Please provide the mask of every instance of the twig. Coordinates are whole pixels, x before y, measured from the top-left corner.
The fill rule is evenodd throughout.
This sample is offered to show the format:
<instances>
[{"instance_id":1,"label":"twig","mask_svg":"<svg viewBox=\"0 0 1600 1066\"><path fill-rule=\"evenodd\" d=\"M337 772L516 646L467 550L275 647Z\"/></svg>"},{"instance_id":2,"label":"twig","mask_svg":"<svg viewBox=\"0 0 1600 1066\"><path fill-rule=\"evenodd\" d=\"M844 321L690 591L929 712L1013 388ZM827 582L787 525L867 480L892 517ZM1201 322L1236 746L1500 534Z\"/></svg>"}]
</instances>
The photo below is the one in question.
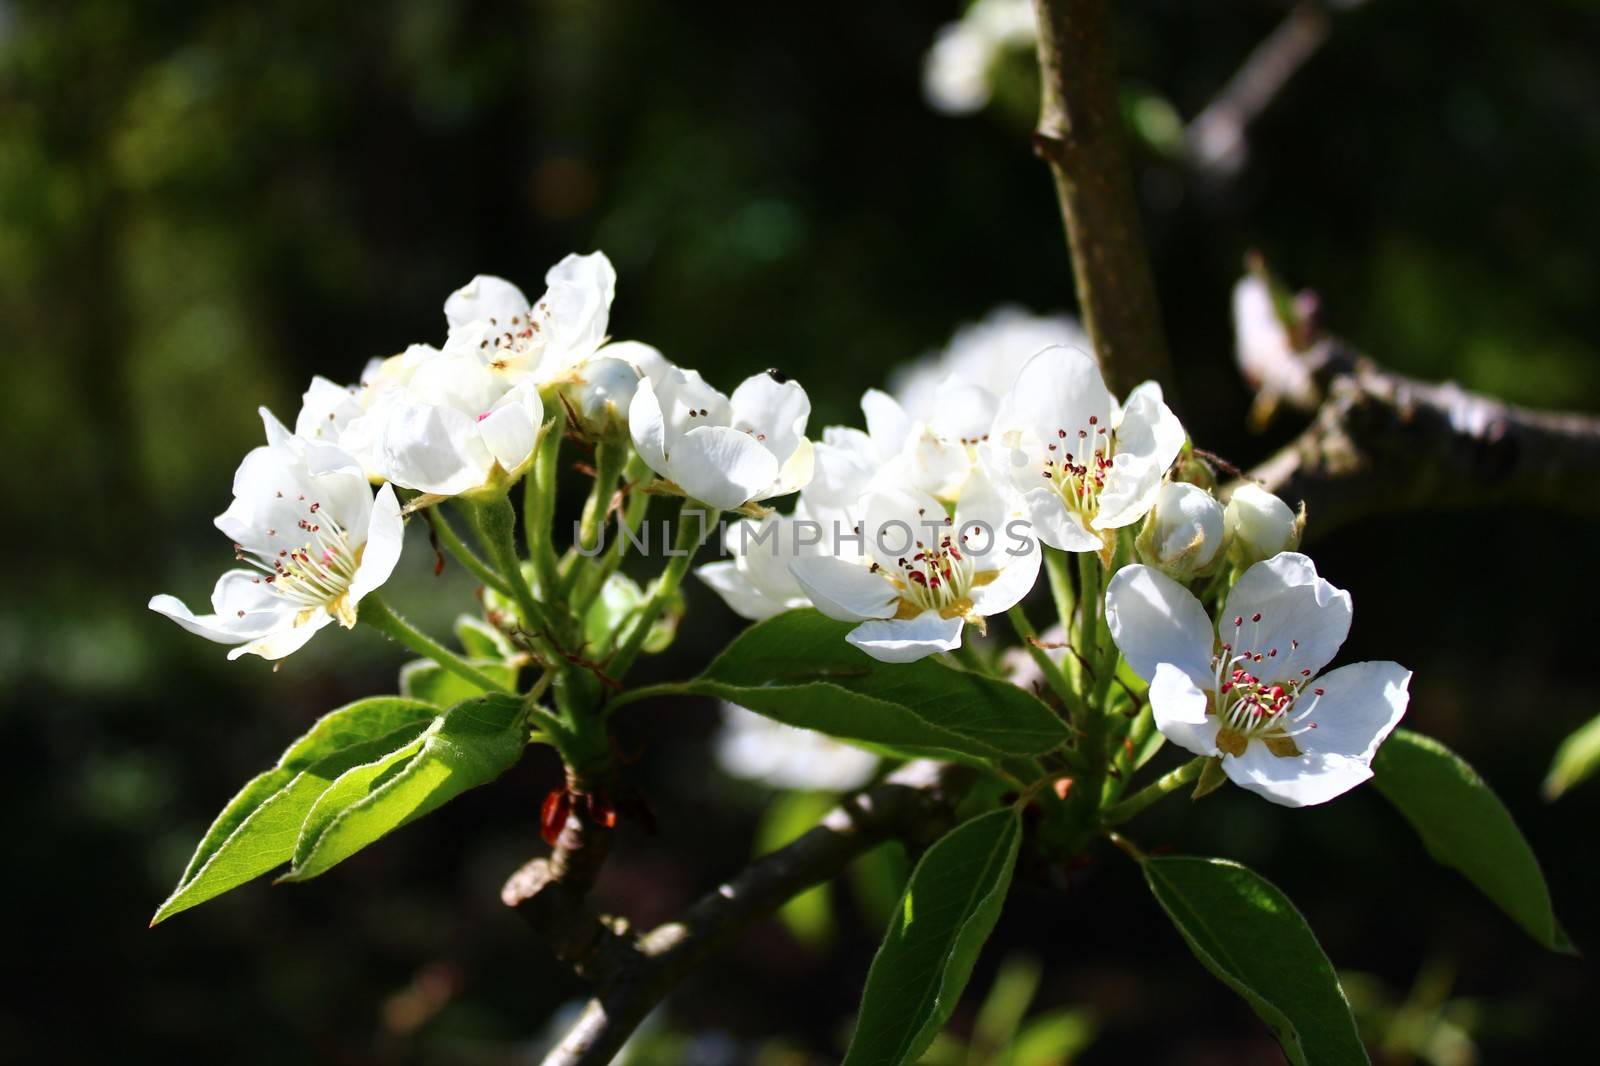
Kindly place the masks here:
<instances>
[{"instance_id":1,"label":"twig","mask_svg":"<svg viewBox=\"0 0 1600 1066\"><path fill-rule=\"evenodd\" d=\"M596 1066L609 1062L648 1013L709 956L736 938L743 930L807 888L838 875L852 860L884 841L899 838L915 846L929 842L951 824L954 805L972 778L971 769L921 761L909 764L880 785L845 800L817 826L792 843L761 858L692 905L680 918L632 939L624 927L589 916L583 924L588 950L570 959L582 974L599 976L601 988L557 1047L544 1060L545 1066Z\"/></svg>"},{"instance_id":2,"label":"twig","mask_svg":"<svg viewBox=\"0 0 1600 1066\"><path fill-rule=\"evenodd\" d=\"M1247 475L1292 504L1304 501L1310 521L1307 531L1318 536L1364 517L1395 512L1504 505L1533 506L1582 517L1600 516L1600 418L1585 413L1536 411L1465 390L1453 383L1432 384L1389 371L1331 338L1296 356L1310 364L1322 398L1310 425L1292 442Z\"/></svg>"},{"instance_id":3,"label":"twig","mask_svg":"<svg viewBox=\"0 0 1600 1066\"><path fill-rule=\"evenodd\" d=\"M1207 176L1226 180L1241 171L1248 157L1246 130L1268 107L1302 66L1319 50L1330 34L1331 16L1317 0L1300 0L1266 38L1253 50L1235 74L1184 131L1183 150L1192 168Z\"/></svg>"},{"instance_id":4,"label":"twig","mask_svg":"<svg viewBox=\"0 0 1600 1066\"><path fill-rule=\"evenodd\" d=\"M1119 396L1147 378L1161 382L1170 399L1176 394L1151 273L1143 242L1131 174L1125 155L1118 83L1107 0L1035 0L1039 28L1038 47L1042 88L1041 111L1033 146L1051 167L1070 246L1079 305L1104 374Z\"/></svg>"}]
</instances>

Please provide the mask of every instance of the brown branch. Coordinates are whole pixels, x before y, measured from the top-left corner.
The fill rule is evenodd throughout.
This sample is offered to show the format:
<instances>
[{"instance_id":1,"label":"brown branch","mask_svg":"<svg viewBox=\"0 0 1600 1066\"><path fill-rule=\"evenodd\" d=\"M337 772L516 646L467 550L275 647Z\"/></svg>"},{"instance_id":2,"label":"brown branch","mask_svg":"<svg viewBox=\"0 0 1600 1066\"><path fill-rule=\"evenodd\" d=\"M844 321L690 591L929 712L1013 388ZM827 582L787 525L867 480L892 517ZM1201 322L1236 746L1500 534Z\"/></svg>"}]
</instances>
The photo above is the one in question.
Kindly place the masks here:
<instances>
[{"instance_id":1,"label":"brown branch","mask_svg":"<svg viewBox=\"0 0 1600 1066\"><path fill-rule=\"evenodd\" d=\"M736 939L746 928L804 890L839 875L851 861L885 840L900 839L916 847L931 841L951 824L955 803L972 779L972 770L927 761L908 764L882 784L842 801L820 824L784 848L764 856L689 907L682 917L634 938L623 923L598 918L582 909L581 935L566 939L567 946L584 945L577 954L565 956L582 974L598 980L601 987L572 1028L544 1060L545 1066L597 1066L609 1063L647 1014L712 954ZM524 910L507 883L507 903Z\"/></svg>"},{"instance_id":2,"label":"brown branch","mask_svg":"<svg viewBox=\"0 0 1600 1066\"><path fill-rule=\"evenodd\" d=\"M1320 48L1329 36L1332 18L1318 0L1299 0L1273 31L1256 46L1232 78L1184 130L1183 152L1192 167L1208 177L1227 178L1236 174L1247 161L1246 130L1266 110L1291 79Z\"/></svg>"},{"instance_id":3,"label":"brown branch","mask_svg":"<svg viewBox=\"0 0 1600 1066\"><path fill-rule=\"evenodd\" d=\"M1125 155L1118 83L1108 0L1035 0L1039 26L1038 49L1042 86L1041 113L1034 141L1036 152L1050 164L1067 232L1080 310L1108 383L1120 395L1146 379L1158 380L1170 396L1174 395L1172 371L1161 326L1160 312L1140 227L1130 168Z\"/></svg>"},{"instance_id":4,"label":"brown branch","mask_svg":"<svg viewBox=\"0 0 1600 1066\"><path fill-rule=\"evenodd\" d=\"M1322 396L1310 424L1297 439L1247 474L1292 504L1304 501L1309 518L1308 531L1318 536L1361 518L1394 511L1512 505L1529 506L1586 518L1600 517L1600 417L1580 413L1533 410L1465 390L1453 383L1429 383L1392 372L1330 338L1295 356L1309 366Z\"/></svg>"}]
</instances>

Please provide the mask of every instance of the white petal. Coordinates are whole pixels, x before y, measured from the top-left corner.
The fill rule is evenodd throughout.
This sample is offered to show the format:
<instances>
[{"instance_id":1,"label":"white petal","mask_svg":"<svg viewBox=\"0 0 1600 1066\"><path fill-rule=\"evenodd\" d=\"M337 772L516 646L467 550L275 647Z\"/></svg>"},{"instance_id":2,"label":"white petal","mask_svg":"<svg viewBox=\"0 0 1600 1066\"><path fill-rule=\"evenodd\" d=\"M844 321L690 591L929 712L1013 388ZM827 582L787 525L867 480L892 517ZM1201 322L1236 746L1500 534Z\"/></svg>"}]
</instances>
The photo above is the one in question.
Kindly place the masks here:
<instances>
[{"instance_id":1,"label":"white petal","mask_svg":"<svg viewBox=\"0 0 1600 1066\"><path fill-rule=\"evenodd\" d=\"M991 433L997 412L998 400L991 392L956 375L950 375L941 382L935 393L935 411L928 420L929 428L937 435L953 442L976 443Z\"/></svg>"},{"instance_id":2,"label":"white petal","mask_svg":"<svg viewBox=\"0 0 1600 1066\"><path fill-rule=\"evenodd\" d=\"M1145 680L1152 680L1160 663L1171 663L1203 688L1210 688L1213 679L1210 664L1213 641L1211 623L1199 601L1182 586L1149 566L1134 564L1118 570L1106 591L1105 616L1114 640L1133 671Z\"/></svg>"},{"instance_id":3,"label":"white petal","mask_svg":"<svg viewBox=\"0 0 1600 1066\"><path fill-rule=\"evenodd\" d=\"M1276 756L1260 742L1252 741L1241 756L1225 756L1222 761L1222 769L1234 783L1282 806L1297 807L1319 804L1332 799L1372 777L1371 768L1361 760L1337 755Z\"/></svg>"},{"instance_id":4,"label":"white petal","mask_svg":"<svg viewBox=\"0 0 1600 1066\"><path fill-rule=\"evenodd\" d=\"M258 413L262 420L268 447L278 447L285 446L293 435L273 413L264 406L258 407Z\"/></svg>"},{"instance_id":5,"label":"white petal","mask_svg":"<svg viewBox=\"0 0 1600 1066\"><path fill-rule=\"evenodd\" d=\"M1034 488L1023 495L1035 536L1046 544L1070 552L1098 551L1104 546L1101 538L1085 527L1080 516L1068 509L1059 494L1050 489Z\"/></svg>"},{"instance_id":6,"label":"white petal","mask_svg":"<svg viewBox=\"0 0 1600 1066\"><path fill-rule=\"evenodd\" d=\"M892 488L873 492L862 503L865 551L889 573L894 574L900 570L899 560L916 554L916 543L937 543L948 525L954 528L942 504L926 493L906 488Z\"/></svg>"},{"instance_id":7,"label":"white petal","mask_svg":"<svg viewBox=\"0 0 1600 1066\"><path fill-rule=\"evenodd\" d=\"M403 487L444 495L455 495L482 485L486 481L493 460L479 436L475 417L453 408L400 402L393 405L385 420L380 445L379 466L388 479Z\"/></svg>"},{"instance_id":8,"label":"white petal","mask_svg":"<svg viewBox=\"0 0 1600 1066\"><path fill-rule=\"evenodd\" d=\"M883 457L889 457L899 452L905 445L913 422L895 398L880 390L870 389L862 396L861 407L866 421L868 434L879 455Z\"/></svg>"},{"instance_id":9,"label":"white petal","mask_svg":"<svg viewBox=\"0 0 1600 1066\"><path fill-rule=\"evenodd\" d=\"M595 354L599 357L610 357L622 359L636 368L642 378L646 378L654 383L659 382L672 367L670 363L658 349L653 346L638 341L616 341L605 345Z\"/></svg>"},{"instance_id":10,"label":"white petal","mask_svg":"<svg viewBox=\"0 0 1600 1066\"><path fill-rule=\"evenodd\" d=\"M504 401L478 420L477 429L484 446L506 473L515 474L532 457L544 411L537 390L530 384L514 390Z\"/></svg>"},{"instance_id":11,"label":"white petal","mask_svg":"<svg viewBox=\"0 0 1600 1066\"><path fill-rule=\"evenodd\" d=\"M391 575L400 557L404 539L404 525L398 501L392 485L386 483L378 491L372 507L360 561L354 574L347 594L351 605L357 604L369 593L383 584Z\"/></svg>"},{"instance_id":12,"label":"white petal","mask_svg":"<svg viewBox=\"0 0 1600 1066\"><path fill-rule=\"evenodd\" d=\"M545 316L543 327L547 346L559 361L569 364L594 352L604 341L615 291L616 273L608 258L601 251L586 255L568 255L546 273L547 290L539 304Z\"/></svg>"},{"instance_id":13,"label":"white petal","mask_svg":"<svg viewBox=\"0 0 1600 1066\"><path fill-rule=\"evenodd\" d=\"M498 326L507 327L513 317L526 318L531 304L518 287L503 278L489 275L479 275L447 297L444 308L449 328L456 329L476 321L495 319Z\"/></svg>"},{"instance_id":14,"label":"white petal","mask_svg":"<svg viewBox=\"0 0 1600 1066\"><path fill-rule=\"evenodd\" d=\"M666 476L665 433L664 416L652 383L648 378L641 381L630 404L628 415L630 436L641 459L659 475Z\"/></svg>"},{"instance_id":15,"label":"white petal","mask_svg":"<svg viewBox=\"0 0 1600 1066\"><path fill-rule=\"evenodd\" d=\"M712 425L693 429L672 445L667 464L671 479L691 498L723 510L732 510L757 497L779 477L780 465L770 451L747 434L728 427Z\"/></svg>"},{"instance_id":16,"label":"white petal","mask_svg":"<svg viewBox=\"0 0 1600 1066\"><path fill-rule=\"evenodd\" d=\"M1310 753L1346 756L1370 763L1378 747L1396 726L1406 710L1409 697L1408 688L1412 673L1396 662L1380 661L1347 665L1307 683L1297 704L1297 710L1313 698L1317 700L1315 707L1296 727L1315 726L1296 736L1297 747ZM1313 689L1321 689L1324 694L1316 698Z\"/></svg>"},{"instance_id":17,"label":"white petal","mask_svg":"<svg viewBox=\"0 0 1600 1066\"><path fill-rule=\"evenodd\" d=\"M1003 429L1028 428L1042 440L1064 439L1075 444L1079 431L1095 436L1102 427L1110 432L1114 402L1094 361L1085 353L1070 348L1058 347L1045 350L1032 357L1021 369L1004 405L1005 412L996 426ZM1067 438L1058 437L1063 430Z\"/></svg>"},{"instance_id":18,"label":"white petal","mask_svg":"<svg viewBox=\"0 0 1600 1066\"><path fill-rule=\"evenodd\" d=\"M233 644L259 636L280 624L289 608L286 601L275 593L255 570L238 569L225 572L216 584L212 596L213 614L198 616L174 596L162 594L149 600L149 608L171 619L189 632L215 642Z\"/></svg>"},{"instance_id":19,"label":"white petal","mask_svg":"<svg viewBox=\"0 0 1600 1066\"><path fill-rule=\"evenodd\" d=\"M1318 576L1312 560L1300 553L1283 553L1248 568L1230 592L1217 630L1222 640L1232 645L1235 653L1252 652L1262 655L1262 661L1252 666L1252 672L1268 682L1315 675L1332 659L1348 634L1352 613L1351 596Z\"/></svg>"},{"instance_id":20,"label":"white petal","mask_svg":"<svg viewBox=\"0 0 1600 1066\"><path fill-rule=\"evenodd\" d=\"M1183 670L1173 664L1163 662L1158 665L1151 681L1148 696L1153 717L1158 729L1166 738L1197 755L1211 756L1220 753L1215 741L1221 725L1215 716L1207 714L1207 696Z\"/></svg>"},{"instance_id":21,"label":"white petal","mask_svg":"<svg viewBox=\"0 0 1600 1066\"><path fill-rule=\"evenodd\" d=\"M990 616L1005 612L1025 598L1036 583L1042 559L1042 551L1037 541L1030 539L1026 550L1019 556L1006 558L1005 565L998 569L998 575L986 584L974 588L968 593L974 609L979 615ZM1003 532L999 534L1001 541L1001 558L1006 550L1005 545L1011 543Z\"/></svg>"},{"instance_id":22,"label":"white petal","mask_svg":"<svg viewBox=\"0 0 1600 1066\"><path fill-rule=\"evenodd\" d=\"M936 611L928 611L911 620L879 620L864 622L847 634L846 640L877 660L890 663L903 663L916 661L935 653L951 651L960 646L964 622L960 617L944 619Z\"/></svg>"},{"instance_id":23,"label":"white petal","mask_svg":"<svg viewBox=\"0 0 1600 1066\"><path fill-rule=\"evenodd\" d=\"M753 585L733 561L720 561L702 566L695 570L697 577L720 596L731 610L748 620L759 621L788 609L784 603L769 598Z\"/></svg>"},{"instance_id":24,"label":"white petal","mask_svg":"<svg viewBox=\"0 0 1600 1066\"><path fill-rule=\"evenodd\" d=\"M315 608L297 614L289 624L273 630L256 639L232 649L228 654L229 660L235 660L247 654L253 654L269 660L281 659L302 647L319 631L333 621L333 617L325 609Z\"/></svg>"},{"instance_id":25,"label":"white petal","mask_svg":"<svg viewBox=\"0 0 1600 1066\"><path fill-rule=\"evenodd\" d=\"M788 460L803 438L811 407L808 396L798 382L791 380L780 383L769 372L750 376L737 387L731 397L731 424L735 429L749 433L764 445L782 463Z\"/></svg>"},{"instance_id":26,"label":"white petal","mask_svg":"<svg viewBox=\"0 0 1600 1066\"><path fill-rule=\"evenodd\" d=\"M775 481L756 498L762 500L790 494L806 487L813 479L815 466L814 446L810 440L802 437L789 457L782 465Z\"/></svg>"},{"instance_id":27,"label":"white petal","mask_svg":"<svg viewBox=\"0 0 1600 1066\"><path fill-rule=\"evenodd\" d=\"M898 594L888 581L865 566L832 556L816 556L797 559L790 563L790 571L817 609L826 616L841 621L890 618L895 613Z\"/></svg>"}]
</instances>

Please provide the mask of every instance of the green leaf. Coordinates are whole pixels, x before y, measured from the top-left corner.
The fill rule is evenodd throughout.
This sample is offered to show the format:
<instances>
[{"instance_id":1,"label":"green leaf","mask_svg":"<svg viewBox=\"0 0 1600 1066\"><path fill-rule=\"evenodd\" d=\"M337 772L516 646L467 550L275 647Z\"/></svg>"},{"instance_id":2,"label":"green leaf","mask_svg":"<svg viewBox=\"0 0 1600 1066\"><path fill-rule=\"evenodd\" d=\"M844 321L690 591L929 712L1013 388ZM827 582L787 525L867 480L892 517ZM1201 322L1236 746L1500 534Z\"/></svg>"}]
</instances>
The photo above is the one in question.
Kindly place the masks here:
<instances>
[{"instance_id":1,"label":"green leaf","mask_svg":"<svg viewBox=\"0 0 1600 1066\"><path fill-rule=\"evenodd\" d=\"M861 744L908 754L954 754L982 760L1047 752L1067 741L1067 728L1048 707L1031 694L1007 682L951 667L933 658L902 664L882 664L844 641L852 624L833 621L810 609L786 612L744 630L687 689L723 698L781 722Z\"/></svg>"},{"instance_id":2,"label":"green leaf","mask_svg":"<svg viewBox=\"0 0 1600 1066\"><path fill-rule=\"evenodd\" d=\"M307 816L286 880L304 880L318 875L393 830L433 810L463 792L493 780L518 761L527 743L526 705L519 697L492 693L455 704L412 744L382 759L349 770L330 786Z\"/></svg>"},{"instance_id":3,"label":"green leaf","mask_svg":"<svg viewBox=\"0 0 1600 1066\"><path fill-rule=\"evenodd\" d=\"M1405 730L1398 730L1381 746L1373 763L1375 785L1400 811L1421 837L1432 858L1459 871L1546 948L1571 953L1572 947L1554 914L1549 891L1537 859L1501 801L1466 762L1433 739Z\"/></svg>"},{"instance_id":4,"label":"green leaf","mask_svg":"<svg viewBox=\"0 0 1600 1066\"><path fill-rule=\"evenodd\" d=\"M413 700L385 697L359 701L328 713L283 753L275 767L251 780L222 811L203 838L173 892L153 916L152 925L267 872L290 859L303 816L331 781L353 766L375 758L417 736L434 717L438 709Z\"/></svg>"},{"instance_id":5,"label":"green leaf","mask_svg":"<svg viewBox=\"0 0 1600 1066\"><path fill-rule=\"evenodd\" d=\"M464 700L482 695L485 690L456 674L446 670L431 659L419 659L406 663L400 670L399 686L402 696L432 704L436 710L450 707ZM490 678L502 682L508 690L515 686L517 670L499 659L471 659L469 663Z\"/></svg>"},{"instance_id":6,"label":"green leaf","mask_svg":"<svg viewBox=\"0 0 1600 1066\"><path fill-rule=\"evenodd\" d=\"M1090 1010L1078 1008L1058 1010L1044 1013L1030 1020L1025 1024L1002 1062L1012 1066L1060 1066L1075 1059L1092 1043L1097 1027L1096 1018Z\"/></svg>"},{"instance_id":7,"label":"green leaf","mask_svg":"<svg viewBox=\"0 0 1600 1066\"><path fill-rule=\"evenodd\" d=\"M483 619L464 613L458 617L454 625L454 632L463 650L470 659L507 659L514 654L514 649L508 637L500 630Z\"/></svg>"},{"instance_id":8,"label":"green leaf","mask_svg":"<svg viewBox=\"0 0 1600 1066\"><path fill-rule=\"evenodd\" d=\"M1544 783L1544 795L1547 800L1555 800L1570 788L1593 775L1600 767L1600 717L1596 717L1566 737L1558 749Z\"/></svg>"},{"instance_id":9,"label":"green leaf","mask_svg":"<svg viewBox=\"0 0 1600 1066\"><path fill-rule=\"evenodd\" d=\"M912 1062L930 1045L954 1009L982 947L1000 914L1011 879L1021 835L1020 821L1014 809L1004 808L964 822L932 845L918 864L868 974L855 1033L843 1063L847 1066L892 1066Z\"/></svg>"},{"instance_id":10,"label":"green leaf","mask_svg":"<svg viewBox=\"0 0 1600 1066\"><path fill-rule=\"evenodd\" d=\"M1337 975L1301 914L1279 889L1244 866L1226 860L1195 857L1151 857L1141 863L1150 888L1203 966L1241 995L1274 1032L1289 1060L1296 1066L1342 1066L1369 1062Z\"/></svg>"}]
</instances>

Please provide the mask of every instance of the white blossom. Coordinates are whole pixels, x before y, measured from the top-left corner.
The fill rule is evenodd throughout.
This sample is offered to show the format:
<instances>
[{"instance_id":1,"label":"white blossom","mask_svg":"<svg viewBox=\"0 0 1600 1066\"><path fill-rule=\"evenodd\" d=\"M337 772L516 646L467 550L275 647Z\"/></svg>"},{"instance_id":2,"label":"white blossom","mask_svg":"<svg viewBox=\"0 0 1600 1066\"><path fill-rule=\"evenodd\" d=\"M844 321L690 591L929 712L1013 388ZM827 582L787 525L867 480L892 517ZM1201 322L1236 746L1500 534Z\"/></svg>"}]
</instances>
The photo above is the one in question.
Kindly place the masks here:
<instances>
[{"instance_id":1,"label":"white blossom","mask_svg":"<svg viewBox=\"0 0 1600 1066\"><path fill-rule=\"evenodd\" d=\"M1246 566L1298 547L1302 530L1302 522L1282 499L1255 484L1247 482L1235 488L1224 511L1224 519L1230 555L1238 566Z\"/></svg>"},{"instance_id":2,"label":"white blossom","mask_svg":"<svg viewBox=\"0 0 1600 1066\"><path fill-rule=\"evenodd\" d=\"M234 645L228 658L251 654L278 660L298 649L323 627L336 620L348 629L356 623L360 601L387 580L398 560L403 540L403 523L393 487L385 485L374 494L359 463L344 450L292 435L263 409L268 443L249 452L235 474L232 504L214 523L234 541L237 558L249 566L224 572L212 592L212 614L196 615L172 595L156 595L148 605L189 631L216 642Z\"/></svg>"},{"instance_id":3,"label":"white blossom","mask_svg":"<svg viewBox=\"0 0 1600 1066\"><path fill-rule=\"evenodd\" d=\"M1131 565L1117 571L1106 592L1106 618L1116 642L1133 671L1150 683L1149 698L1156 725L1167 738L1195 754L1221 757L1222 770L1237 784L1284 806L1324 803L1370 778L1372 757L1406 710L1411 673L1394 662L1364 662L1321 673L1348 635L1352 612L1350 596L1319 577L1309 557L1286 552L1247 569L1230 593L1215 627L1198 600L1178 583L1147 566Z\"/></svg>"},{"instance_id":4,"label":"white blossom","mask_svg":"<svg viewBox=\"0 0 1600 1066\"><path fill-rule=\"evenodd\" d=\"M1254 274L1247 274L1235 284L1232 301L1236 361L1245 380L1261 394L1268 411L1280 397L1302 406L1314 403L1317 391L1308 365L1297 353L1289 331L1278 314L1270 287L1264 279Z\"/></svg>"},{"instance_id":5,"label":"white blossom","mask_svg":"<svg viewBox=\"0 0 1600 1066\"><path fill-rule=\"evenodd\" d=\"M890 372L889 390L913 419L931 422L944 410L939 391L952 378L988 393L995 408L1008 392L1019 371L1030 358L1051 347L1066 347L1092 352L1092 344L1080 324L1069 315L1038 316L1016 305L1002 305L990 311L983 319L960 326L945 347Z\"/></svg>"},{"instance_id":6,"label":"white blossom","mask_svg":"<svg viewBox=\"0 0 1600 1066\"><path fill-rule=\"evenodd\" d=\"M852 790L866 784L877 770L879 758L869 752L844 744L818 732L795 728L764 717L731 703L722 703L722 723L716 735L714 750L718 765L731 776L758 782L771 788L836 792Z\"/></svg>"},{"instance_id":7,"label":"white blossom","mask_svg":"<svg viewBox=\"0 0 1600 1066\"><path fill-rule=\"evenodd\" d=\"M790 609L810 606L810 600L788 567L797 558L827 554L837 531L810 517L800 508L793 516L770 513L758 519L746 519L726 525L724 532L724 548L733 558L700 566L695 572L702 582L714 590L735 613L756 622Z\"/></svg>"},{"instance_id":8,"label":"white blossom","mask_svg":"<svg viewBox=\"0 0 1600 1066\"><path fill-rule=\"evenodd\" d=\"M1149 381L1136 388L1119 408L1093 360L1081 351L1057 347L1037 354L1022 367L996 421L993 436L1005 454L1005 465L1016 488L1024 494L1037 536L1047 544L1072 552L1103 550L1105 532L1136 523L1152 506L1165 474L1183 445L1186 432L1163 400L1159 385Z\"/></svg>"},{"instance_id":9,"label":"white blossom","mask_svg":"<svg viewBox=\"0 0 1600 1066\"><path fill-rule=\"evenodd\" d=\"M859 623L846 640L883 662L906 662L958 647L967 622L983 627L985 617L1004 612L1021 600L1034 584L1040 563L1039 545L1027 533L1020 502L979 467L963 488L952 518L935 498L911 488L883 487L871 489L859 508L864 555L858 559L840 556L799 558L789 568L818 610L834 619Z\"/></svg>"},{"instance_id":10,"label":"white blossom","mask_svg":"<svg viewBox=\"0 0 1600 1066\"><path fill-rule=\"evenodd\" d=\"M1187 581L1208 568L1218 558L1225 539L1224 509L1210 493L1195 485L1181 482L1166 482L1161 486L1136 542L1139 558L1179 581Z\"/></svg>"},{"instance_id":11,"label":"white blossom","mask_svg":"<svg viewBox=\"0 0 1600 1066\"><path fill-rule=\"evenodd\" d=\"M671 367L656 381L641 379L629 408L629 430L639 455L653 471L688 497L722 510L737 510L751 503L795 492L812 478L812 444L804 435L811 404L802 386L771 371L745 379L730 398L705 383L697 371Z\"/></svg>"}]
</instances>

